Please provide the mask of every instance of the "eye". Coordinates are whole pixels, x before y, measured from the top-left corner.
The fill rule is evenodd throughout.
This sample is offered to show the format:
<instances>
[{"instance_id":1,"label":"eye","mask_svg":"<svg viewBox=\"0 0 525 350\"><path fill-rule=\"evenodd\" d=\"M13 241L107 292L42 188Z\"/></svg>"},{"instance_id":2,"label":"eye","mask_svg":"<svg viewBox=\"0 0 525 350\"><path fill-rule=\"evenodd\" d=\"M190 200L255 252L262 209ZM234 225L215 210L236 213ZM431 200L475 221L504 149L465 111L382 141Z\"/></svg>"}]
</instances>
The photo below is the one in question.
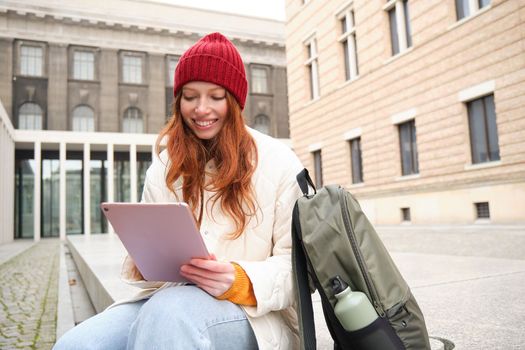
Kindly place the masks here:
<instances>
[{"instance_id":1,"label":"eye","mask_svg":"<svg viewBox=\"0 0 525 350\"><path fill-rule=\"evenodd\" d=\"M191 101L195 99L197 97L193 96L189 96L183 95L182 98L187 101Z\"/></svg>"},{"instance_id":2,"label":"eye","mask_svg":"<svg viewBox=\"0 0 525 350\"><path fill-rule=\"evenodd\" d=\"M212 99L216 101L219 101L224 99L225 97L225 95L221 95L223 96L212 96Z\"/></svg>"}]
</instances>

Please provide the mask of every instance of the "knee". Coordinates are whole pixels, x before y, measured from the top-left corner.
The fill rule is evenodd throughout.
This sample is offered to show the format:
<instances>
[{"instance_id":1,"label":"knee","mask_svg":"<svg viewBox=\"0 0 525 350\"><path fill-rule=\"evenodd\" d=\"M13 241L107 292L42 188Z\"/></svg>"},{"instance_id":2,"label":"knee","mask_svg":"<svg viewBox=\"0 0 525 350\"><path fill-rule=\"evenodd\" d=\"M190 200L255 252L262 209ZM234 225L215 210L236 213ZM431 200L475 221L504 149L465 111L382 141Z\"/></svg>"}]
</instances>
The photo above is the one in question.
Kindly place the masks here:
<instances>
[{"instance_id":1,"label":"knee","mask_svg":"<svg viewBox=\"0 0 525 350\"><path fill-rule=\"evenodd\" d=\"M202 312L202 308L206 306L206 301L214 298L197 287L191 286L176 286L178 287L168 288L160 291L152 296L142 307L139 317L142 315L152 314L157 315L166 315L170 317L176 317L186 315L193 312L193 310Z\"/></svg>"}]
</instances>

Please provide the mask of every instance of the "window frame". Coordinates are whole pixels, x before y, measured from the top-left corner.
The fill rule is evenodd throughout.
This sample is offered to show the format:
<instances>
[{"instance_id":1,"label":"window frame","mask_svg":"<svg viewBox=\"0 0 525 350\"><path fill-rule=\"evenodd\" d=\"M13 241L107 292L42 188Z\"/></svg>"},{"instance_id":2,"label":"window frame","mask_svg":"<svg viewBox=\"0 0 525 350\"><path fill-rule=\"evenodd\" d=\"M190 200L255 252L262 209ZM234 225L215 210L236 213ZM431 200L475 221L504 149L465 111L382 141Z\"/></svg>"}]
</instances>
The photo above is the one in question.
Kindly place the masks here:
<instances>
[{"instance_id":1,"label":"window frame","mask_svg":"<svg viewBox=\"0 0 525 350\"><path fill-rule=\"evenodd\" d=\"M497 118L495 106L495 98L493 93L491 93L465 102L466 104L468 123L470 149L471 161L471 165L477 165L500 161L501 160L501 156L499 144L499 137L497 125ZM475 140L474 133L475 135L473 122L479 122L479 119L482 119L484 141L483 145L486 151L486 159L484 160L478 155L479 151L474 141ZM482 103L483 115L480 116L474 115L474 108L470 106L479 101ZM491 104L494 108L491 115L488 114L487 100L491 98L492 100ZM496 128L493 131L493 142L491 142L491 132L489 129L492 124ZM494 143L495 149L491 149L491 143ZM494 120L488 120L493 116ZM492 155L493 151L496 155Z\"/></svg>"},{"instance_id":2,"label":"window frame","mask_svg":"<svg viewBox=\"0 0 525 350\"><path fill-rule=\"evenodd\" d=\"M98 51L96 48L90 47L76 46L72 46L69 51L70 55L70 79L80 81L98 81ZM93 58L92 74L92 78L84 78L81 76L76 76L76 72L77 62L75 58L77 53L88 53L92 54Z\"/></svg>"},{"instance_id":3,"label":"window frame","mask_svg":"<svg viewBox=\"0 0 525 350\"><path fill-rule=\"evenodd\" d=\"M317 144L309 147L310 152L312 156L313 161L314 175L314 183L317 189L321 188L323 185L323 178L322 155L322 149L319 144Z\"/></svg>"},{"instance_id":4,"label":"window frame","mask_svg":"<svg viewBox=\"0 0 525 350\"><path fill-rule=\"evenodd\" d=\"M419 175L419 166L417 144L417 138L415 118L414 118L397 124L399 143L400 156L401 166L401 175L406 176ZM410 158L408 159L410 163L407 170L405 167L405 153L403 149L404 142L403 137L403 131L405 127L408 127L409 135Z\"/></svg>"},{"instance_id":5,"label":"window frame","mask_svg":"<svg viewBox=\"0 0 525 350\"><path fill-rule=\"evenodd\" d=\"M310 90L310 100L317 100L320 96L320 88L319 73L318 60L317 41L314 34L313 36L303 42L306 49L307 59L304 63L307 69L308 74L307 74L309 82Z\"/></svg>"},{"instance_id":6,"label":"window frame","mask_svg":"<svg viewBox=\"0 0 525 350\"><path fill-rule=\"evenodd\" d=\"M176 55L167 55L166 58L166 87L171 88L175 87L174 86L174 78L175 70L180 60L180 56ZM171 62L175 62L176 61L175 67L172 69L170 66Z\"/></svg>"},{"instance_id":7,"label":"window frame","mask_svg":"<svg viewBox=\"0 0 525 350\"><path fill-rule=\"evenodd\" d=\"M121 132L126 133L134 133L141 134L145 133L145 121L143 115L144 115L141 109L135 106L130 106L125 109L123 114L122 117L122 125ZM140 119L141 121L141 126L142 130L141 131L129 130L125 130L126 126L126 122L127 120L131 120L135 121L137 120ZM132 118L127 118L128 114L131 110L135 110L139 113L138 114Z\"/></svg>"},{"instance_id":8,"label":"window frame","mask_svg":"<svg viewBox=\"0 0 525 350\"><path fill-rule=\"evenodd\" d=\"M121 51L119 55L119 62L120 82L121 84L136 85L146 85L147 78L146 75L146 54L141 52L131 51ZM128 58L134 58L140 60L140 82L136 81L128 80L124 79L126 78L125 59Z\"/></svg>"},{"instance_id":9,"label":"window frame","mask_svg":"<svg viewBox=\"0 0 525 350\"><path fill-rule=\"evenodd\" d=\"M18 106L17 115L17 129L22 130L44 130L44 111L41 106L37 103L33 101L26 101ZM26 127L22 128L20 127L21 121L21 116L24 115L21 113L23 106L37 106L40 112L39 118L40 116L40 128L28 128ZM33 124L35 119L36 114L31 114L33 122ZM25 115L30 115L28 114L24 114Z\"/></svg>"},{"instance_id":10,"label":"window frame","mask_svg":"<svg viewBox=\"0 0 525 350\"><path fill-rule=\"evenodd\" d=\"M343 56L345 67L345 81L351 81L359 77L359 73L357 47L357 42L355 18L355 14L353 2L341 11L337 13L336 17L339 23L341 29L341 34L338 38L338 42L341 44L343 51Z\"/></svg>"},{"instance_id":11,"label":"window frame","mask_svg":"<svg viewBox=\"0 0 525 350\"><path fill-rule=\"evenodd\" d=\"M76 106L72 109L71 116L71 129L72 131L81 132L95 132L96 130L96 121L95 110L90 106L86 104L80 104ZM75 111L79 110L81 108L85 108L90 110L92 114L91 113L92 119L92 125L93 129L89 131L89 126L88 128L87 130L79 130L75 129L75 121L77 118L81 118L85 120L87 120L86 116L84 115L79 116L75 116ZM88 125L89 125L89 121L88 120Z\"/></svg>"},{"instance_id":12,"label":"window frame","mask_svg":"<svg viewBox=\"0 0 525 350\"><path fill-rule=\"evenodd\" d=\"M409 207L401 207L401 222L404 223L410 223L412 222L411 213L411 208Z\"/></svg>"},{"instance_id":13,"label":"window frame","mask_svg":"<svg viewBox=\"0 0 525 350\"><path fill-rule=\"evenodd\" d=\"M492 5L492 0L489 0L489 3L484 5L481 4L482 0L454 0L456 20L457 22L470 18L474 16L483 9L488 8ZM459 7L460 2L463 6L461 7L469 13L463 13L463 16L460 16Z\"/></svg>"},{"instance_id":14,"label":"window frame","mask_svg":"<svg viewBox=\"0 0 525 350\"><path fill-rule=\"evenodd\" d=\"M487 200L486 202L475 202L474 205L475 219L478 221L485 220L489 220L491 219L490 210L490 204ZM486 214L486 215L483 214L487 213Z\"/></svg>"},{"instance_id":15,"label":"window frame","mask_svg":"<svg viewBox=\"0 0 525 350\"><path fill-rule=\"evenodd\" d=\"M250 78L251 82L250 86L250 90L252 94L257 94L268 95L271 93L270 90L270 86L269 75L270 69L268 66L257 64L253 64L255 65L250 65ZM255 82L254 75L253 73L257 70L264 72L264 87L265 87L264 91L256 91L255 86L256 86Z\"/></svg>"},{"instance_id":16,"label":"window frame","mask_svg":"<svg viewBox=\"0 0 525 350\"><path fill-rule=\"evenodd\" d=\"M47 44L42 42L22 40L15 41L15 44L17 57L16 68L16 75L25 77L34 78L47 78ZM37 48L41 49L42 53L41 59L40 74L23 74L22 65L22 51L23 47L30 47Z\"/></svg>"},{"instance_id":17,"label":"window frame","mask_svg":"<svg viewBox=\"0 0 525 350\"><path fill-rule=\"evenodd\" d=\"M396 56L404 52L413 46L410 19L410 15L408 3L408 0L388 0L383 9L386 13L388 18L390 35L391 53L392 56ZM392 23L392 16L391 18L392 11L395 11L395 27ZM396 30L396 37L395 39L392 30L393 26ZM395 49L395 43L397 43L397 53Z\"/></svg>"},{"instance_id":18,"label":"window frame","mask_svg":"<svg viewBox=\"0 0 525 350\"><path fill-rule=\"evenodd\" d=\"M361 138L360 136L347 140L350 150L350 159L352 179L352 184L360 184L364 183L363 170L362 153ZM356 155L354 145L357 145L357 160L353 157ZM356 167L356 163L357 161L357 170Z\"/></svg>"},{"instance_id":19,"label":"window frame","mask_svg":"<svg viewBox=\"0 0 525 350\"><path fill-rule=\"evenodd\" d=\"M271 135L271 121L269 116L263 113L260 113L255 116L253 124L253 128L258 131L266 134L269 135ZM262 119L260 118L265 118L267 122L268 132L266 133L265 132L258 129L257 127L257 123L258 119Z\"/></svg>"}]
</instances>

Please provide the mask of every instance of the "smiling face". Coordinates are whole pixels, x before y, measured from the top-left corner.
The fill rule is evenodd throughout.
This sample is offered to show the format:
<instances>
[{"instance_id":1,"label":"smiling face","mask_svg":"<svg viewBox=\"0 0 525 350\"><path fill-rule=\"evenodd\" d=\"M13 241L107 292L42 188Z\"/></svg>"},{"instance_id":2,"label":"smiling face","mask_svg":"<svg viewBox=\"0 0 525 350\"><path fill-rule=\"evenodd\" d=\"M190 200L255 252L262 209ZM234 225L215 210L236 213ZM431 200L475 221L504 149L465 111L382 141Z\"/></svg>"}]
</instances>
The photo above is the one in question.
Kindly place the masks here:
<instances>
[{"instance_id":1,"label":"smiling face","mask_svg":"<svg viewBox=\"0 0 525 350\"><path fill-rule=\"evenodd\" d=\"M182 94L180 102L180 108L183 119L185 123L194 133L199 138L205 140L213 139L221 130L227 117L228 109L226 95L226 90L222 87L212 83L197 81L193 81L184 85L182 89Z\"/></svg>"}]
</instances>

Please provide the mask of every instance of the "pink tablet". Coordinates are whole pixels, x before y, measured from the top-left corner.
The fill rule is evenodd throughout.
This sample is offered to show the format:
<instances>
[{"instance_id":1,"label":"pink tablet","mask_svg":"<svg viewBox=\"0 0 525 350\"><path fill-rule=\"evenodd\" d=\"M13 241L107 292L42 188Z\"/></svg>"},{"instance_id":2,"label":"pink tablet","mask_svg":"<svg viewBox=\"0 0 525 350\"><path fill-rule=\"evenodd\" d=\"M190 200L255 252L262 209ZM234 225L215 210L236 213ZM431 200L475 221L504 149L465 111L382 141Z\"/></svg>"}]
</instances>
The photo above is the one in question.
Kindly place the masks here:
<instances>
[{"instance_id":1,"label":"pink tablet","mask_svg":"<svg viewBox=\"0 0 525 350\"><path fill-rule=\"evenodd\" d=\"M208 258L209 254L187 203L101 203L102 210L145 279L149 281L188 282L179 272L180 266L188 262L192 258Z\"/></svg>"}]
</instances>

